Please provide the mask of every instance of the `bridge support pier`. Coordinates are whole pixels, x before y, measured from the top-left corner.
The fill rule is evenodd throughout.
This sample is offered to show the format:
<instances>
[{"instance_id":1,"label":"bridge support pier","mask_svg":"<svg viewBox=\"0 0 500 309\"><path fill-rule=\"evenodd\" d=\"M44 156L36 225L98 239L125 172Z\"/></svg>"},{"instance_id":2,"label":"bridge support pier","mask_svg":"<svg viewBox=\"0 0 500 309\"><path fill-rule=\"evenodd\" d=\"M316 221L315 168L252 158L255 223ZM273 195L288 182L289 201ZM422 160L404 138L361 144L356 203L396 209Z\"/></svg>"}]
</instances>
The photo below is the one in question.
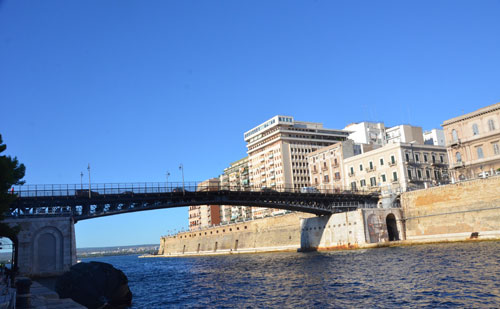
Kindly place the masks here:
<instances>
[{"instance_id":1,"label":"bridge support pier","mask_svg":"<svg viewBox=\"0 0 500 309\"><path fill-rule=\"evenodd\" d=\"M10 218L4 221L12 226L18 225L21 229L18 235L18 260L19 274L32 277L41 276L56 276L60 275L69 269L72 265L76 263L76 248L74 222L71 217L59 217L55 218Z\"/></svg>"}]
</instances>

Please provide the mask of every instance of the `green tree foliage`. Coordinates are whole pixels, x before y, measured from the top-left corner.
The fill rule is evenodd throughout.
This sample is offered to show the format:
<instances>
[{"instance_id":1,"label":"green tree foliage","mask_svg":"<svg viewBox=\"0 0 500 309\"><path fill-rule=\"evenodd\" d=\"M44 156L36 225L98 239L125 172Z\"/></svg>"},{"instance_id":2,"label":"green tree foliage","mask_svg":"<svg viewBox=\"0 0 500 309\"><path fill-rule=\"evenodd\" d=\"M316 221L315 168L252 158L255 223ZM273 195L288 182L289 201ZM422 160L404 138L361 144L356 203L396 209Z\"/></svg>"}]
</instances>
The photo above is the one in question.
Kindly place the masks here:
<instances>
[{"instance_id":1,"label":"green tree foliage","mask_svg":"<svg viewBox=\"0 0 500 309\"><path fill-rule=\"evenodd\" d=\"M15 200L16 196L8 190L14 185L19 185L25 183L22 180L25 174L25 168L24 164L20 164L15 156L14 158L2 154L0 157L0 220L4 219L5 214L9 209L10 204ZM7 225L0 223L0 236L6 236L12 232ZM0 154L5 151L7 147L3 142L1 134L0 135Z\"/></svg>"}]
</instances>

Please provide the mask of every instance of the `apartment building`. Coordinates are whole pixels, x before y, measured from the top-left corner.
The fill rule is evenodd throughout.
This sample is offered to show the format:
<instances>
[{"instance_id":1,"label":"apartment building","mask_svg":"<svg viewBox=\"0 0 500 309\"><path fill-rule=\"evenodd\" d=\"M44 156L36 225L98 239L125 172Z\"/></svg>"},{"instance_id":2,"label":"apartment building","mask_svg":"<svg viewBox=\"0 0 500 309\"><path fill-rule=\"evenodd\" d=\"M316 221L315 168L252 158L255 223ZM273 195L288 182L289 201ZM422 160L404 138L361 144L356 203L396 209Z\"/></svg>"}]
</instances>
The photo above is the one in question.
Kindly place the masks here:
<instances>
[{"instance_id":1,"label":"apartment building","mask_svg":"<svg viewBox=\"0 0 500 309\"><path fill-rule=\"evenodd\" d=\"M444 121L442 125L445 135L447 152L451 162L450 166L451 176L453 181L471 179L479 177L486 177L491 175L500 173L500 103L496 103L467 114Z\"/></svg>"},{"instance_id":2,"label":"apartment building","mask_svg":"<svg viewBox=\"0 0 500 309\"><path fill-rule=\"evenodd\" d=\"M433 129L429 131L425 131L423 134L424 140L424 144L440 146L446 146L445 141L445 139L444 130L438 129Z\"/></svg>"},{"instance_id":3,"label":"apartment building","mask_svg":"<svg viewBox=\"0 0 500 309\"><path fill-rule=\"evenodd\" d=\"M310 179L308 166L307 155L320 148L328 146L340 141L347 140L348 132L341 130L327 129L320 123L296 121L293 117L278 115L244 133L244 139L247 145L250 187L254 188L278 190L298 190L302 187L309 187ZM263 208L253 208L253 217L257 218L279 213L284 211L273 211Z\"/></svg>"},{"instance_id":4,"label":"apartment building","mask_svg":"<svg viewBox=\"0 0 500 309\"><path fill-rule=\"evenodd\" d=\"M442 184L448 182L448 163L446 151L444 147L439 146L410 143L391 143L383 147L358 155L344 159L344 185L353 189L380 190L384 195L388 194L401 192Z\"/></svg>"},{"instance_id":5,"label":"apartment building","mask_svg":"<svg viewBox=\"0 0 500 309\"><path fill-rule=\"evenodd\" d=\"M189 206L188 214L189 220L189 229L190 231L208 227L214 225L219 225L221 222L221 213L219 205L198 205L194 206ZM198 184L197 191L215 191L219 190L219 178L212 178Z\"/></svg>"},{"instance_id":6,"label":"apartment building","mask_svg":"<svg viewBox=\"0 0 500 309\"><path fill-rule=\"evenodd\" d=\"M362 122L358 123L353 123L346 126L344 130L349 132L349 136L348 138L358 144L370 144L375 146L372 148L378 148L383 146L387 143L386 138L386 130L385 126L383 122Z\"/></svg>"},{"instance_id":7,"label":"apartment building","mask_svg":"<svg viewBox=\"0 0 500 309\"><path fill-rule=\"evenodd\" d=\"M310 185L323 192L333 192L344 189L344 184L343 179L345 178L343 165L344 159L354 156L356 154L355 150L356 146L353 140L346 140L348 141L338 142L329 146L321 148L307 155L309 172L311 179Z\"/></svg>"},{"instance_id":8,"label":"apartment building","mask_svg":"<svg viewBox=\"0 0 500 309\"><path fill-rule=\"evenodd\" d=\"M386 129L386 139L387 143L410 143L412 142L418 144L424 144L423 131L421 127L414 126L408 125L400 125L392 127Z\"/></svg>"},{"instance_id":9,"label":"apartment building","mask_svg":"<svg viewBox=\"0 0 500 309\"><path fill-rule=\"evenodd\" d=\"M226 190L247 190L250 185L248 165L248 157L247 157L231 163L224 171L220 178L221 189ZM221 223L227 223L252 219L252 211L251 207L245 206L239 206L223 205L221 208Z\"/></svg>"}]
</instances>

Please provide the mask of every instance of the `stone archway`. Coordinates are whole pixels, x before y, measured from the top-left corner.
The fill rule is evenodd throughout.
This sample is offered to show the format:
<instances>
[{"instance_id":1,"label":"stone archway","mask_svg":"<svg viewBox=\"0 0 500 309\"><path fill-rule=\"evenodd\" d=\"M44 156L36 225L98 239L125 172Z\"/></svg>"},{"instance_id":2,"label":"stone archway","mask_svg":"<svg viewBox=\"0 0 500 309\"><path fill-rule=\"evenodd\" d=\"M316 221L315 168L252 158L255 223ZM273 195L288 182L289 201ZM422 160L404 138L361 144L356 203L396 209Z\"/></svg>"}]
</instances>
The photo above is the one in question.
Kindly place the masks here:
<instances>
[{"instance_id":1,"label":"stone archway","mask_svg":"<svg viewBox=\"0 0 500 309\"><path fill-rule=\"evenodd\" d=\"M395 218L394 214L390 213L386 218L386 223L388 234L389 241L396 241L400 240L399 234L397 226L396 217Z\"/></svg>"},{"instance_id":2,"label":"stone archway","mask_svg":"<svg viewBox=\"0 0 500 309\"><path fill-rule=\"evenodd\" d=\"M61 232L56 227L44 227L35 233L33 241L33 269L34 273L53 273L63 271L63 237Z\"/></svg>"}]
</instances>

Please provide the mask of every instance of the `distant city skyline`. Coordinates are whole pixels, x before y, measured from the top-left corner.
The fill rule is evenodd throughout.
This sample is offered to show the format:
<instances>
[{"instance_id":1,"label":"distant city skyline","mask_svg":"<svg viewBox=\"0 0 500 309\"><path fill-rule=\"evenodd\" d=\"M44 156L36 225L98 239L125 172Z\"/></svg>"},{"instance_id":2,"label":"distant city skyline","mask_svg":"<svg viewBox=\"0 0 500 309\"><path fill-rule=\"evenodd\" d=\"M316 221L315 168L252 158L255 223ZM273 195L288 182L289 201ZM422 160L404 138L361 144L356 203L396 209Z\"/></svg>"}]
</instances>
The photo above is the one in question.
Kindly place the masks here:
<instances>
[{"instance_id":1,"label":"distant city skyline","mask_svg":"<svg viewBox=\"0 0 500 309\"><path fill-rule=\"evenodd\" d=\"M76 183L87 180L87 164L91 166L92 182L164 182L169 171L169 181L182 182L179 164L183 164L185 180L204 180L220 175L229 164L247 155L243 133L276 115L290 115L302 121L321 122L328 128L341 129L353 122L382 121L388 126L411 124L427 130L440 127L443 121L500 101L500 38L499 1L492 1L363 1L353 2L223 1L219 2L171 1L128 2L120 1L0 1L0 131L7 146L6 154L15 156L26 165L26 182L31 184ZM76 224L77 247L94 247L159 243L159 237L172 230L187 229L188 207L92 219Z\"/></svg>"}]
</instances>

